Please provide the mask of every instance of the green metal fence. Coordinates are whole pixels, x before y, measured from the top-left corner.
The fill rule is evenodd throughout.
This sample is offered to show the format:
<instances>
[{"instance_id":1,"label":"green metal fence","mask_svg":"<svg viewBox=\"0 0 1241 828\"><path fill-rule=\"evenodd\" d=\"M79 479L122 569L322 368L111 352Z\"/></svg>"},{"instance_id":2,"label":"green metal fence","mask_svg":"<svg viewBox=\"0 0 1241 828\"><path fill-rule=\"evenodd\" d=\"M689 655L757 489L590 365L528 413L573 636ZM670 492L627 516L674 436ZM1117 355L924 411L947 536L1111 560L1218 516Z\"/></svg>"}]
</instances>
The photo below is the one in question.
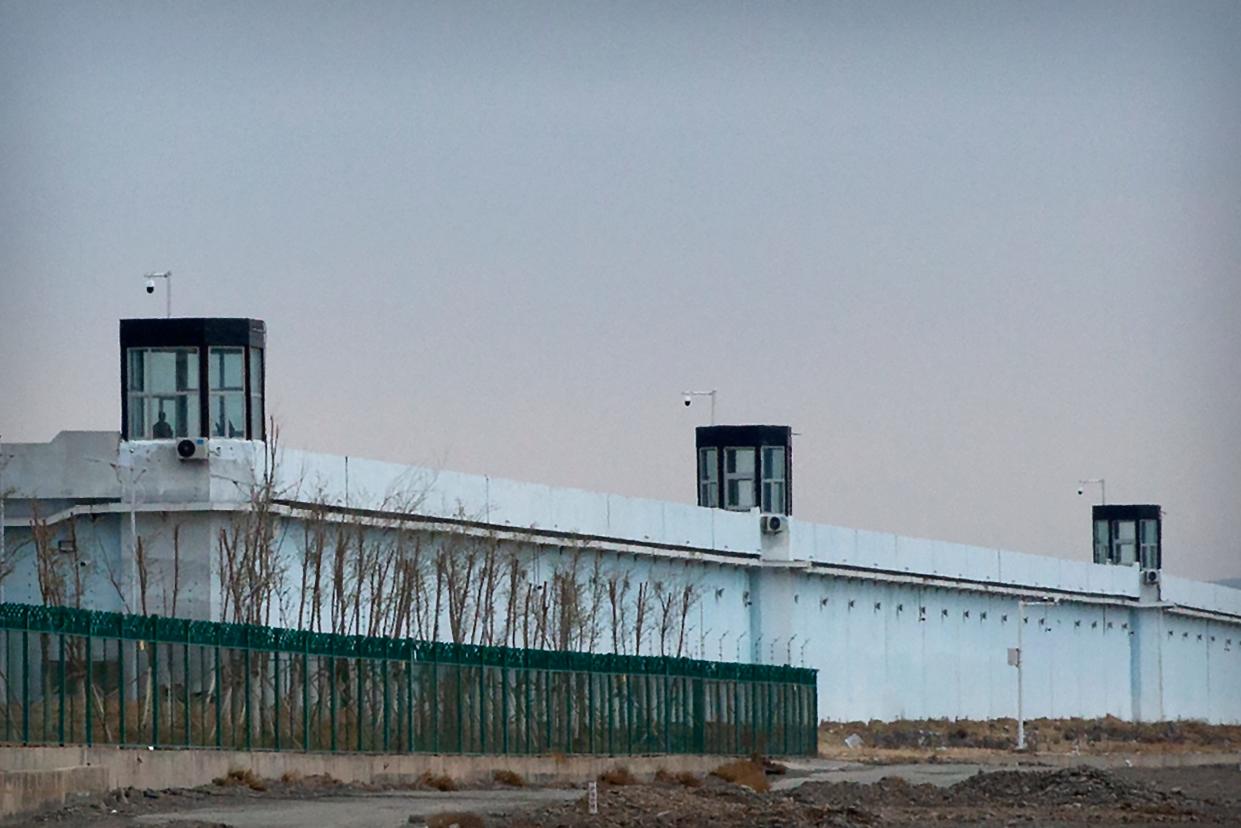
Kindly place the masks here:
<instances>
[{"instance_id":1,"label":"green metal fence","mask_svg":"<svg viewBox=\"0 0 1241 828\"><path fill-rule=\"evenodd\" d=\"M480 646L304 632L288 629L0 603L0 696L3 700L2 742L26 744L107 744L259 750L541 754L748 753L813 754L817 719L816 671L801 668Z\"/></svg>"}]
</instances>

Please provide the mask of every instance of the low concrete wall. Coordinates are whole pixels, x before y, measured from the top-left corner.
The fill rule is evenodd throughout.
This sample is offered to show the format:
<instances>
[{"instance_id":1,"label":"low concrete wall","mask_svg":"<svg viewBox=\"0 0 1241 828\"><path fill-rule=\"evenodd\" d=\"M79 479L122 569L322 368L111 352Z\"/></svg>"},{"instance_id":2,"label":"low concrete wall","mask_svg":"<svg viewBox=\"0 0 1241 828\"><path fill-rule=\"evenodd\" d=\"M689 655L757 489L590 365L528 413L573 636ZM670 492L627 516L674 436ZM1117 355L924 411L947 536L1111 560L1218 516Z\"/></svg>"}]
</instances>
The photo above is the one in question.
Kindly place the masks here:
<instances>
[{"instance_id":1,"label":"low concrete wall","mask_svg":"<svg viewBox=\"0 0 1241 828\"><path fill-rule=\"evenodd\" d=\"M118 788L160 789L202 786L234 769L249 770L262 778L278 778L287 772L305 776L326 774L342 781L396 785L413 782L426 772L445 775L461 783L490 781L495 770L513 770L532 782L587 782L612 767L625 766L638 778L648 778L662 767L704 773L736 757L669 755L611 757L589 756L559 756L318 754L197 750L151 750L108 747L2 747L0 757L0 817L61 805L73 794L98 794Z\"/></svg>"},{"instance_id":2,"label":"low concrete wall","mask_svg":"<svg viewBox=\"0 0 1241 828\"><path fill-rule=\"evenodd\" d=\"M109 789L107 783L107 769L100 767L79 766L56 769L0 771L0 817L31 811L36 809L63 805L76 795L88 795L101 793Z\"/></svg>"}]
</instances>

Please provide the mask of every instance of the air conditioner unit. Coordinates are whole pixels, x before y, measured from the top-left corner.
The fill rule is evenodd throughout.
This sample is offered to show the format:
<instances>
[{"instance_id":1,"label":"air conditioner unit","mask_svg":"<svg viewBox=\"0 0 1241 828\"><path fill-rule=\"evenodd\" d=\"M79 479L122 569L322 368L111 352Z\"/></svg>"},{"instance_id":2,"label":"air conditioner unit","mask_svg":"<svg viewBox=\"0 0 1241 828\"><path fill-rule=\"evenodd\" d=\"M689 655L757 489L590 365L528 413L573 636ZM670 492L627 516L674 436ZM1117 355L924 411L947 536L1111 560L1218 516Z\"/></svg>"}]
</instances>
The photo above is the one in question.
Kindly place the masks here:
<instances>
[{"instance_id":1,"label":"air conditioner unit","mask_svg":"<svg viewBox=\"0 0 1241 828\"><path fill-rule=\"evenodd\" d=\"M1142 575L1143 583L1150 585L1158 585L1160 582L1160 571L1156 569L1143 570Z\"/></svg>"},{"instance_id":2,"label":"air conditioner unit","mask_svg":"<svg viewBox=\"0 0 1241 828\"><path fill-rule=\"evenodd\" d=\"M204 461L208 459L208 451L209 445L206 438L188 438L179 440L176 445L176 452L179 459L183 461Z\"/></svg>"},{"instance_id":3,"label":"air conditioner unit","mask_svg":"<svg viewBox=\"0 0 1241 828\"><path fill-rule=\"evenodd\" d=\"M787 517L783 515L773 515L763 515L761 518L761 529L764 534L777 534L786 531L788 523Z\"/></svg>"}]
</instances>

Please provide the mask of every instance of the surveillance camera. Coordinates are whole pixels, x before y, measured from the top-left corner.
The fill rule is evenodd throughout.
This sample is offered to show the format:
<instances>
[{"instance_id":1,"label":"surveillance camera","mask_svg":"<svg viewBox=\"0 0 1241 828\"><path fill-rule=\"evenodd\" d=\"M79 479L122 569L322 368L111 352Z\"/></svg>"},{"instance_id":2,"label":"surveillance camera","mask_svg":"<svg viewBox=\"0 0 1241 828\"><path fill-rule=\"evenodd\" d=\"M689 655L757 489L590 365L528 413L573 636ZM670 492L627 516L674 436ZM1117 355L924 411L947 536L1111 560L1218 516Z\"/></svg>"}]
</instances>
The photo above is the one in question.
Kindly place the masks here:
<instances>
[{"instance_id":1,"label":"surveillance camera","mask_svg":"<svg viewBox=\"0 0 1241 828\"><path fill-rule=\"evenodd\" d=\"M1082 487L1077 488L1077 494L1080 495L1078 496L1083 495L1084 491Z\"/></svg>"},{"instance_id":2,"label":"surveillance camera","mask_svg":"<svg viewBox=\"0 0 1241 828\"><path fill-rule=\"evenodd\" d=\"M150 294L154 293L155 289L155 285L154 280L148 279L145 283L145 288L147 293Z\"/></svg>"},{"instance_id":3,"label":"surveillance camera","mask_svg":"<svg viewBox=\"0 0 1241 828\"><path fill-rule=\"evenodd\" d=\"M685 406L690 406L692 402L692 397L687 394L683 396L683 401Z\"/></svg>"}]
</instances>

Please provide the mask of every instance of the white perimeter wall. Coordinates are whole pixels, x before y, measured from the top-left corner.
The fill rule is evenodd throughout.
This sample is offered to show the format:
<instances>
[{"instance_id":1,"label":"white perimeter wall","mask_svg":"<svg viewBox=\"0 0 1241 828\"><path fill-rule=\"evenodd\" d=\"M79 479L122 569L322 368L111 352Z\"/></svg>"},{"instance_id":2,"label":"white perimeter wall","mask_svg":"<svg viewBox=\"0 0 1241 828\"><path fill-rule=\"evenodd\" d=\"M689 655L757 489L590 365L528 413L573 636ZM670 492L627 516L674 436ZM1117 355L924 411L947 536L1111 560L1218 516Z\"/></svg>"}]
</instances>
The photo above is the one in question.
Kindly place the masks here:
<instances>
[{"instance_id":1,"label":"white perimeter wall","mask_svg":"<svg viewBox=\"0 0 1241 828\"><path fill-rule=\"evenodd\" d=\"M668 583L693 582L701 596L689 619L689 656L800 664L819 670L820 716L839 720L941 717L990 718L1015 714L1017 672L1006 662L1007 648L1017 646L1017 601L1022 597L1060 599L1056 607L1030 607L1024 633L1027 715L1241 721L1241 591L1165 576L1159 588L1141 587L1139 570L795 521L784 535L762 536L758 516L341 457L287 451L275 471L281 498L357 509L411 512L425 518L464 519L497 530L519 532L533 571L542 577L562 563L568 547L601 548L605 571L625 571L637 579ZM194 576L194 586L182 595L183 613L206 618L219 611L212 539L264 466L260 444L220 441L208 463L179 463L166 443L115 444L115 436L67 432L46 445L5 446L17 456L6 471L6 485L13 488L8 531L12 546L23 540L22 499L45 498L62 508L75 498L129 498L125 485L107 465L83 461L114 450L123 464L142 467L139 528L151 555L167 565L172 525L182 525L182 566ZM94 559L122 570L131 539L114 503L109 517L92 517L80 536L91 538ZM99 608L118 609L117 591L100 572L87 578ZM35 595L34 573L22 564L9 579L8 599ZM300 530L292 517L283 536L295 560Z\"/></svg>"}]
</instances>

